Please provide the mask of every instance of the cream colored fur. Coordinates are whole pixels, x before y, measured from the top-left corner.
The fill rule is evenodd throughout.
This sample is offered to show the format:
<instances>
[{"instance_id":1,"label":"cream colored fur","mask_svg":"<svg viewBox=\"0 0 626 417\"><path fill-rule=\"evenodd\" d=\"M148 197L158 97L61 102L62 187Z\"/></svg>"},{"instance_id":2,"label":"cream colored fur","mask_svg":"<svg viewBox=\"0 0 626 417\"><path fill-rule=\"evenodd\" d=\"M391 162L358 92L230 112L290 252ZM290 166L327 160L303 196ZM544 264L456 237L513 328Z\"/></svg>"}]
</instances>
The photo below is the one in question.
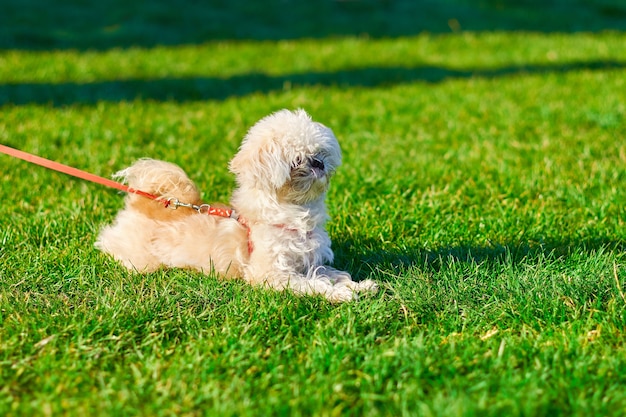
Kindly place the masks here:
<instances>
[{"instance_id":1,"label":"cream colored fur","mask_svg":"<svg viewBox=\"0 0 626 417\"><path fill-rule=\"evenodd\" d=\"M249 230L235 219L203 214L184 207L173 210L165 208L162 202L131 194L126 197L126 206L118 215L113 224L105 227L99 236L95 246L119 260L127 269L145 272L164 267L190 268L205 272L214 271L227 278L242 278L251 284L260 284L279 290L288 289L298 294L320 294L334 302L352 300L360 291L375 291L377 287L373 281L354 282L349 274L326 265L334 260L330 240L324 228L327 217L324 201L330 178L341 162L341 151L331 129L313 121L306 112L282 110L264 118L252 127L244 139L239 151L230 163L230 170L235 174L238 186L232 195L232 206L245 221ZM115 175L133 188L158 195L162 199L175 198L184 203L201 204L197 188L182 169L170 163L148 159L143 159ZM249 252L249 240L254 250Z\"/></svg>"}]
</instances>

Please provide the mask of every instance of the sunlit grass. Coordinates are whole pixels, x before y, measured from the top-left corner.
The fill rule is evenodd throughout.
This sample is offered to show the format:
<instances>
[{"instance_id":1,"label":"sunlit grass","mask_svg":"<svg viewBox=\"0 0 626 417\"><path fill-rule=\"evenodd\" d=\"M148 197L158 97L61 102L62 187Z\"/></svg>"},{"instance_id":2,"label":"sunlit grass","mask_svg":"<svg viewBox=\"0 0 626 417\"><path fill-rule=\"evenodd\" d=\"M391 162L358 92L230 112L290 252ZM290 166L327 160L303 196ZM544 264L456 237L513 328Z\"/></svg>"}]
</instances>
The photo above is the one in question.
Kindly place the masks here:
<instances>
[{"instance_id":1,"label":"sunlit grass","mask_svg":"<svg viewBox=\"0 0 626 417\"><path fill-rule=\"evenodd\" d=\"M557 70L568 64L583 62L594 64L623 62L626 58L626 49L621 32L561 34L544 34L517 32L466 33L459 34L427 34L397 39L344 38L313 40L289 40L273 42L241 41L215 41L197 45L142 47L101 51L79 51L75 50L39 51L9 50L0 54L0 78L5 83L81 83L143 79L206 77L228 78L253 74L277 76L344 71L372 68L410 68L433 67L443 70L476 71L491 71L508 68L521 70L535 66L552 66Z\"/></svg>"}]
</instances>

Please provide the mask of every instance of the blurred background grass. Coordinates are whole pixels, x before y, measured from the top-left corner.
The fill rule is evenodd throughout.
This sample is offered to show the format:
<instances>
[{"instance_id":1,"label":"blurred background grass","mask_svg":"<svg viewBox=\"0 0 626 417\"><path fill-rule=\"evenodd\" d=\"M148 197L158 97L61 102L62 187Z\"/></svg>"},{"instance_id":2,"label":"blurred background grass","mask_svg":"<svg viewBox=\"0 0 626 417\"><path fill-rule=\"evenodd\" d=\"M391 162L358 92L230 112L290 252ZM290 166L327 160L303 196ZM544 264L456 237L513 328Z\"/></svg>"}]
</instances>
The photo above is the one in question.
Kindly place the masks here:
<instances>
[{"instance_id":1,"label":"blurred background grass","mask_svg":"<svg viewBox=\"0 0 626 417\"><path fill-rule=\"evenodd\" d=\"M441 33L464 31L513 31L566 32L616 30L626 30L626 3L622 0L318 0L210 0L147 0L141 1L107 0L103 1L81 0L48 1L44 0L3 0L0 6L0 49L108 49L117 47L195 44L215 40L267 40L348 36L366 36L374 38L409 36L424 32Z\"/></svg>"}]
</instances>

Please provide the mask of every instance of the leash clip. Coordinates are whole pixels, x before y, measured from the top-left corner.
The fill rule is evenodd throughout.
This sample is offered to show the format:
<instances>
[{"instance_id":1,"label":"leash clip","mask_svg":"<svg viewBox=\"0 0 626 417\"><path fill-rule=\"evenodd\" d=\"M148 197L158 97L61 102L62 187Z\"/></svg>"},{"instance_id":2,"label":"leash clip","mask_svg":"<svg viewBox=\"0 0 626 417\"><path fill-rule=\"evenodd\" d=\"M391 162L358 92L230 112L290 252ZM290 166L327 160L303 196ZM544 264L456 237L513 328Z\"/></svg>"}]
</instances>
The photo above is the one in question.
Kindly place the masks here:
<instances>
[{"instance_id":1,"label":"leash clip","mask_svg":"<svg viewBox=\"0 0 626 417\"><path fill-rule=\"evenodd\" d=\"M202 205L192 207L200 214L208 214L211 207L209 204L202 204Z\"/></svg>"},{"instance_id":2,"label":"leash clip","mask_svg":"<svg viewBox=\"0 0 626 417\"><path fill-rule=\"evenodd\" d=\"M181 203L180 202L177 198L169 198L165 200L165 207L170 209L172 210L176 210Z\"/></svg>"},{"instance_id":3,"label":"leash clip","mask_svg":"<svg viewBox=\"0 0 626 417\"><path fill-rule=\"evenodd\" d=\"M175 210L179 207L184 207L191 208L197 210L198 210L198 206L196 206L192 204L180 202L177 198L173 197L165 200L166 202L165 206L170 209Z\"/></svg>"},{"instance_id":4,"label":"leash clip","mask_svg":"<svg viewBox=\"0 0 626 417\"><path fill-rule=\"evenodd\" d=\"M201 214L208 214L211 208L212 207L208 204L197 205L189 203L184 203L174 197L170 197L166 201L165 207L175 210L179 207L183 207L190 208L196 211Z\"/></svg>"}]
</instances>

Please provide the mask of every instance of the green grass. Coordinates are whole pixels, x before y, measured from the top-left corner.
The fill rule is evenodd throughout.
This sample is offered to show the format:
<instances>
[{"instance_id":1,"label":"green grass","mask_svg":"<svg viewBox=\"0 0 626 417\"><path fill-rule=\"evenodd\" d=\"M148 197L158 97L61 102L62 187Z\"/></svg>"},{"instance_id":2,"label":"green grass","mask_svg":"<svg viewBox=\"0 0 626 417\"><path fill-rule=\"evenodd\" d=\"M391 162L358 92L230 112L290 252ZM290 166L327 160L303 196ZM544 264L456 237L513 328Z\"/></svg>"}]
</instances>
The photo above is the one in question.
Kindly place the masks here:
<instances>
[{"instance_id":1,"label":"green grass","mask_svg":"<svg viewBox=\"0 0 626 417\"><path fill-rule=\"evenodd\" d=\"M337 133L345 158L329 192L330 231L338 267L379 282L384 289L377 295L337 307L319 298L301 298L186 271L165 271L134 276L92 247L99 229L113 218L124 200L120 193L0 155L0 415L527 415L623 415L626 410L626 186L626 35L621 32L553 33L547 22L541 32L496 31L437 34L403 33L395 37L345 37L273 41L260 29L256 40L171 43L167 33L157 47L101 48L127 45L102 38L93 51L74 39L70 49L42 50L49 44L15 41L0 53L0 142L107 177L144 155L183 165L210 201L227 201L235 182L226 169L249 125L278 108L302 107ZM622 7L607 1L580 1L563 20L572 23L582 11ZM340 6L358 14L379 4L366 1ZM521 2L502 19L514 22L527 2ZM611 26L597 13L589 21ZM488 1L489 13L496 13L500 3ZM237 38L224 29L220 39ZM560 10L556 0L547 10Z\"/></svg>"},{"instance_id":2,"label":"green grass","mask_svg":"<svg viewBox=\"0 0 626 417\"><path fill-rule=\"evenodd\" d=\"M108 49L115 47L197 44L210 40L270 40L348 36L363 36L375 38L410 36L424 32L441 33L468 31L520 30L546 32L560 32L618 30L626 29L626 6L622 0L335 0L320 0L313 2L286 0L265 0L261 2L249 0L153 0L148 2L64 0L51 5L43 0L3 0L3 12L0 16L0 48L45 50L50 49Z\"/></svg>"}]
</instances>

